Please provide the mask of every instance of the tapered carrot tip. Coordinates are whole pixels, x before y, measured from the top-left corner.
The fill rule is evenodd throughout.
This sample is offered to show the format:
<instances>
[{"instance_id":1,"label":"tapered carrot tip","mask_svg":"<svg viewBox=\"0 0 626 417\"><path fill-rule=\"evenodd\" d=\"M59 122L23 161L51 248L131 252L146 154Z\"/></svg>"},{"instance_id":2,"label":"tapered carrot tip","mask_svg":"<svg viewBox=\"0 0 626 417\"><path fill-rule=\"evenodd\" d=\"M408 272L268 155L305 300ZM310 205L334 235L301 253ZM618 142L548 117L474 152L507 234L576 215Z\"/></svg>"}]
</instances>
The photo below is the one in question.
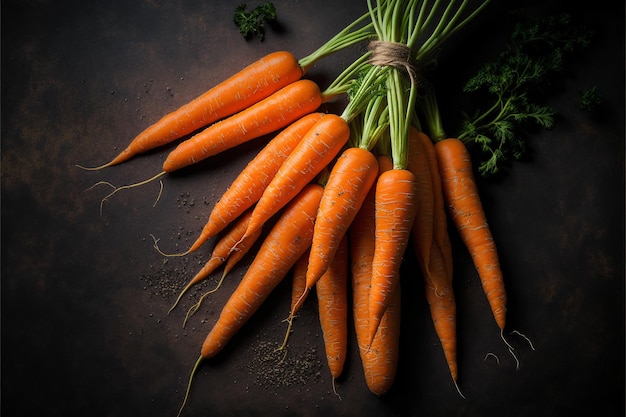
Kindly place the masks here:
<instances>
[{"instance_id":1,"label":"tapered carrot tip","mask_svg":"<svg viewBox=\"0 0 626 417\"><path fill-rule=\"evenodd\" d=\"M116 165L117 165L130 159L134 154L127 148L116 156L114 159L109 162L99 166L93 167L87 167L82 165L76 164L77 167L88 171L94 171L99 170Z\"/></svg>"},{"instance_id":2,"label":"tapered carrot tip","mask_svg":"<svg viewBox=\"0 0 626 417\"><path fill-rule=\"evenodd\" d=\"M177 414L177 417L179 417L181 414L187 402L189 395L193 379L200 365L204 358L201 354L197 360L194 365L191 372L190 376L182 403L180 408Z\"/></svg>"}]
</instances>

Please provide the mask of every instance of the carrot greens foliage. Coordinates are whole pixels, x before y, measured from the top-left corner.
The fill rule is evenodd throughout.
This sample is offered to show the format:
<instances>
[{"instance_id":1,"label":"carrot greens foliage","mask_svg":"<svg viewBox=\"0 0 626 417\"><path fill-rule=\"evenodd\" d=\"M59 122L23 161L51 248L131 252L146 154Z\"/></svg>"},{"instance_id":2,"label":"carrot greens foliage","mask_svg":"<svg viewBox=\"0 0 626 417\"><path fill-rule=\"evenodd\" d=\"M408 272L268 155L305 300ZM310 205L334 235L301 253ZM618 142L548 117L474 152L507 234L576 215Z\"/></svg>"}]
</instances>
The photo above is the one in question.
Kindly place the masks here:
<instances>
[{"instance_id":1,"label":"carrot greens foliage","mask_svg":"<svg viewBox=\"0 0 626 417\"><path fill-rule=\"evenodd\" d=\"M525 146L521 128L528 123L549 129L554 125L554 110L541 102L541 88L552 81L550 76L564 70L564 64L568 53L589 45L591 32L573 25L571 17L566 14L518 23L511 34L505 50L499 54L495 60L484 65L478 71L465 85L464 92L471 93L481 91L494 98L493 104L486 110L478 110L471 115L465 115L458 138L467 143L473 142L478 145L484 155L478 166L480 175L487 176L498 172L504 161L510 158L518 159L524 154Z\"/></svg>"}]
</instances>

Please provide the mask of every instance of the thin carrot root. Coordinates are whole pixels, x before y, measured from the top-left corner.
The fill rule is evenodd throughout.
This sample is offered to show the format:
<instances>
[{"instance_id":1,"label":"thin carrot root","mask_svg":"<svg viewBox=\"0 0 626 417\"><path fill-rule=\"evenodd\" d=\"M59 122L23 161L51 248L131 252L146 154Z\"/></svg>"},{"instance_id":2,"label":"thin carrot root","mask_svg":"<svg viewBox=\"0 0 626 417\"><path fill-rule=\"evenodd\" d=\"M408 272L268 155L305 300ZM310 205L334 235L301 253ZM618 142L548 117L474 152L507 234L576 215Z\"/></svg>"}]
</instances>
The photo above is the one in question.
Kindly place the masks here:
<instances>
[{"instance_id":1,"label":"thin carrot root","mask_svg":"<svg viewBox=\"0 0 626 417\"><path fill-rule=\"evenodd\" d=\"M162 180L159 180L159 186L160 184L159 192L157 195L157 196L154 203L153 202L153 207L155 207L158 202L159 201L163 191L164 185Z\"/></svg>"},{"instance_id":2,"label":"thin carrot root","mask_svg":"<svg viewBox=\"0 0 626 417\"><path fill-rule=\"evenodd\" d=\"M90 191L96 187L100 185L107 185L114 189L116 188L113 184L107 181L99 181L86 189L85 192Z\"/></svg>"},{"instance_id":3,"label":"thin carrot root","mask_svg":"<svg viewBox=\"0 0 626 417\"><path fill-rule=\"evenodd\" d=\"M278 364L282 364L284 361L286 357L288 352L286 348L284 352L284 353L279 362L278 363ZM275 351L275 352L279 350L278 347Z\"/></svg>"},{"instance_id":4,"label":"thin carrot root","mask_svg":"<svg viewBox=\"0 0 626 417\"><path fill-rule=\"evenodd\" d=\"M461 397L462 399L466 399L466 398L461 391L457 381L455 380L457 379L453 379L453 382L457 391Z\"/></svg>"},{"instance_id":5,"label":"thin carrot root","mask_svg":"<svg viewBox=\"0 0 626 417\"><path fill-rule=\"evenodd\" d=\"M147 184L164 176L167 172L163 171L158 174L148 179L133 184L125 185L118 187L114 187L114 190L102 199L100 205L100 214L102 214L104 202L110 198L115 194L121 190L133 188ZM161 195L162 191L162 184L161 189L154 204L155 205Z\"/></svg>"},{"instance_id":6,"label":"thin carrot root","mask_svg":"<svg viewBox=\"0 0 626 417\"><path fill-rule=\"evenodd\" d=\"M534 352L536 350L532 342L528 337L516 330L515 330L511 332L511 334L515 334L523 338L529 345Z\"/></svg>"},{"instance_id":7,"label":"thin carrot root","mask_svg":"<svg viewBox=\"0 0 626 417\"><path fill-rule=\"evenodd\" d=\"M287 344L288 339L292 331L292 327L293 321L295 318L295 316L290 314L291 315L284 320L287 321L288 325L282 344L277 348L276 347L275 351L279 351L285 349Z\"/></svg>"},{"instance_id":8,"label":"thin carrot root","mask_svg":"<svg viewBox=\"0 0 626 417\"><path fill-rule=\"evenodd\" d=\"M500 333L502 339L508 348L509 351L513 357L516 363L516 370L519 370L520 364L519 360L515 354L514 351L514 349L510 343L508 342L504 336L504 333L502 329Z\"/></svg>"},{"instance_id":9,"label":"thin carrot root","mask_svg":"<svg viewBox=\"0 0 626 417\"><path fill-rule=\"evenodd\" d=\"M216 286L212 289L203 294L197 303L190 307L187 312L185 318L183 322L183 328L185 327L188 320L191 316L197 312L205 298L211 294L217 291L221 286L227 274L223 273L219 281ZM186 288L182 291L186 291L187 287Z\"/></svg>"},{"instance_id":10,"label":"thin carrot root","mask_svg":"<svg viewBox=\"0 0 626 417\"><path fill-rule=\"evenodd\" d=\"M336 385L336 378L334 377L332 377L332 387L334 394L340 399L338 400L342 400L342 399L337 390Z\"/></svg>"},{"instance_id":11,"label":"thin carrot root","mask_svg":"<svg viewBox=\"0 0 626 417\"><path fill-rule=\"evenodd\" d=\"M178 417L180 416L184 407L185 406L188 399L193 379L200 365L204 358L200 356L195 363L192 369L183 400L183 401L179 410L177 416Z\"/></svg>"},{"instance_id":12,"label":"thin carrot root","mask_svg":"<svg viewBox=\"0 0 626 417\"><path fill-rule=\"evenodd\" d=\"M191 251L189 249L184 252L180 253L166 253L162 251L158 245L158 243L160 239L158 239L152 234L150 234L154 242L153 241L153 246L157 252L163 256L168 257L180 257L188 255Z\"/></svg>"},{"instance_id":13,"label":"thin carrot root","mask_svg":"<svg viewBox=\"0 0 626 417\"><path fill-rule=\"evenodd\" d=\"M111 166L113 165L109 162L99 166L93 167L87 167L79 164L75 164L76 167L87 171L95 171L100 170Z\"/></svg>"},{"instance_id":14,"label":"thin carrot root","mask_svg":"<svg viewBox=\"0 0 626 417\"><path fill-rule=\"evenodd\" d=\"M488 357L492 357L495 358L497 364L500 365L500 361L498 356L491 352L490 352L486 354L484 359L482 360L485 361L486 361Z\"/></svg>"},{"instance_id":15,"label":"thin carrot root","mask_svg":"<svg viewBox=\"0 0 626 417\"><path fill-rule=\"evenodd\" d=\"M186 286L179 294L177 298L173 304L170 308L167 313L169 315L175 308L179 303L183 296L193 284L192 282L191 282L186 285Z\"/></svg>"}]
</instances>

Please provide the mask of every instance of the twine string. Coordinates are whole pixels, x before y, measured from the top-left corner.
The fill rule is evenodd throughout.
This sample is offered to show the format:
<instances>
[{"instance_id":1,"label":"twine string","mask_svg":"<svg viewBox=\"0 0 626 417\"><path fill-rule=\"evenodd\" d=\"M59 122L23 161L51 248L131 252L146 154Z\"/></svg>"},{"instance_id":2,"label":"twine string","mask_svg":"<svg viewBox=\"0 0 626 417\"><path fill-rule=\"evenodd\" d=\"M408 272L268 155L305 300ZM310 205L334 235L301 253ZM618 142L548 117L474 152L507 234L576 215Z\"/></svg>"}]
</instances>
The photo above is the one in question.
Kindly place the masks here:
<instances>
[{"instance_id":1,"label":"twine string","mask_svg":"<svg viewBox=\"0 0 626 417\"><path fill-rule=\"evenodd\" d=\"M370 63L377 66L390 66L405 71L408 75L413 85L416 85L417 75L416 70L411 60L411 49L405 44L388 41L373 40L369 44L369 49L371 50L372 54L370 58Z\"/></svg>"}]
</instances>

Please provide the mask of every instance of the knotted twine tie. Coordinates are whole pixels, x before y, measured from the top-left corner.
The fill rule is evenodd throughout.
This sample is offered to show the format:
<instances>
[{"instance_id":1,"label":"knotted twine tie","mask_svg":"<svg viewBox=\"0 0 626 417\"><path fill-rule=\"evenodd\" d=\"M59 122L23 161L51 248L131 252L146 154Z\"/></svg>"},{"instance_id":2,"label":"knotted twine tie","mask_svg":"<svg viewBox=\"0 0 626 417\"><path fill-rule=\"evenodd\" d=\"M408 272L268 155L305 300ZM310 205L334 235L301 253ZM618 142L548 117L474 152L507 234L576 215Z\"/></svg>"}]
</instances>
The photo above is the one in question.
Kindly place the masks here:
<instances>
[{"instance_id":1,"label":"knotted twine tie","mask_svg":"<svg viewBox=\"0 0 626 417\"><path fill-rule=\"evenodd\" d=\"M417 77L416 71L411 61L411 49L405 44L395 42L374 40L369 43L369 48L372 53L370 60L370 63L377 66L390 66L405 71L408 75L413 85L416 85Z\"/></svg>"}]
</instances>

